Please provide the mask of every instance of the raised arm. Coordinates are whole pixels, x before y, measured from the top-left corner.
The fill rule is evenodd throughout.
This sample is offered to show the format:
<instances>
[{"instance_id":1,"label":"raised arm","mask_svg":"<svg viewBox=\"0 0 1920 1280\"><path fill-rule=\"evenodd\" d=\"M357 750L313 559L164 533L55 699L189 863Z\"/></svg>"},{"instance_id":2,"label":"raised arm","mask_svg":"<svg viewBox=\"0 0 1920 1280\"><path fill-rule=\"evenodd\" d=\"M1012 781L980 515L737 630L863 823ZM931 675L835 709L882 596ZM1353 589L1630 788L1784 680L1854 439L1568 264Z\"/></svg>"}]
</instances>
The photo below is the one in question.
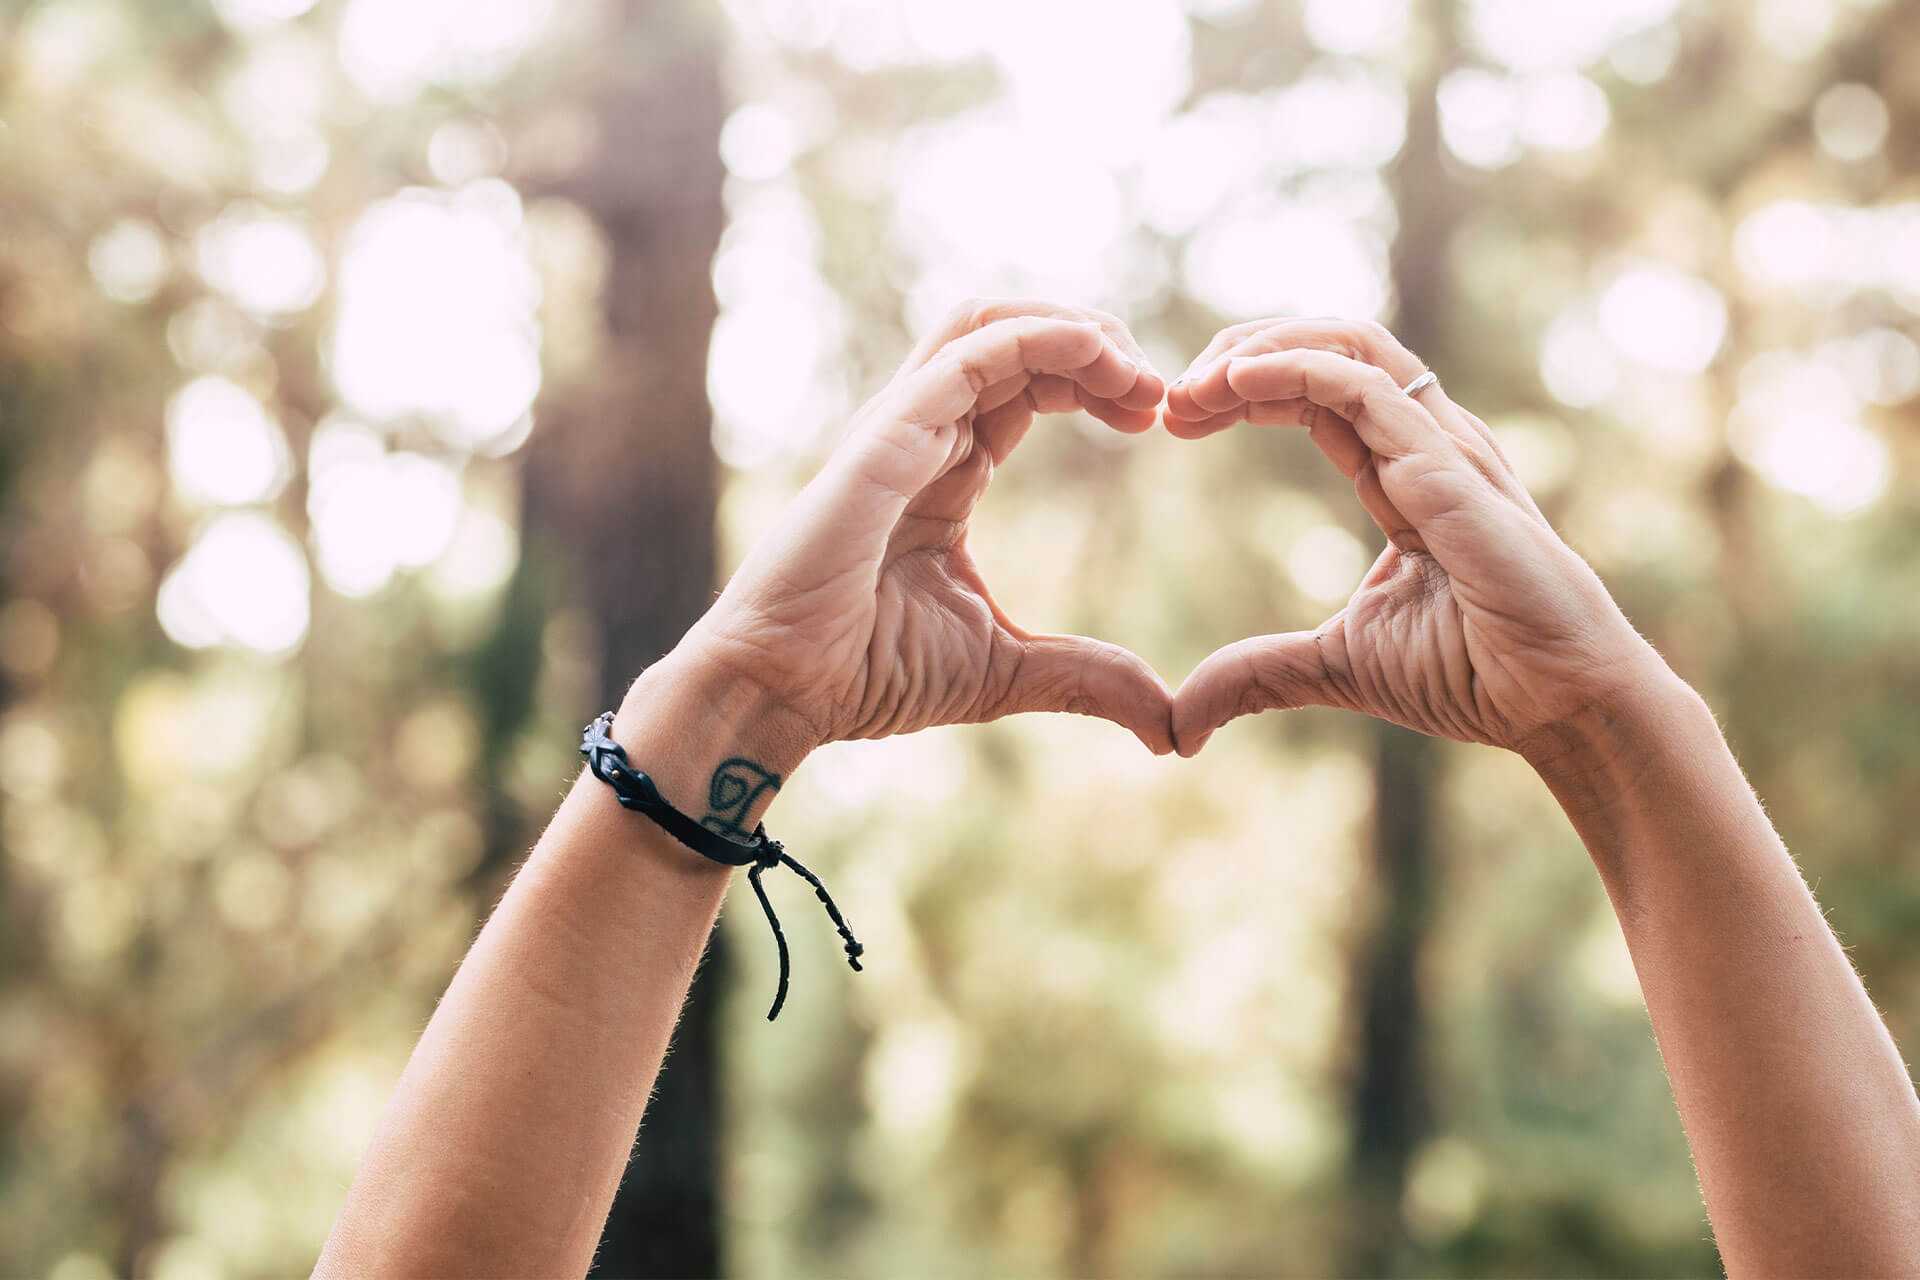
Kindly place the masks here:
<instances>
[{"instance_id":1,"label":"raised arm","mask_svg":"<svg viewBox=\"0 0 1920 1280\"><path fill-rule=\"evenodd\" d=\"M1227 719L1264 709L1324 705L1358 710L1428 734L1512 748L1533 764L1563 806L1590 852L1625 932L1697 1167L1722 1257L1735 1276L1904 1275L1920 1270L1920 1101L1891 1037L1703 704L1631 627L1592 570L1559 539L1518 481L1487 426L1432 385L1410 397L1402 391L1425 367L1382 328L1323 321L1262 321L1225 331L1168 395L1168 429L1194 439L1242 422L1301 426L1354 484L1361 503L1391 541L1345 608L1316 630L1247 639L1211 655L1178 691L1174 713L1178 749L1189 756Z\"/></svg>"},{"instance_id":2,"label":"raised arm","mask_svg":"<svg viewBox=\"0 0 1920 1280\"><path fill-rule=\"evenodd\" d=\"M966 551L967 520L994 472L1039 413L1083 407L1120 431L1147 430L1164 389L1126 330L1110 317L1020 302L970 305L925 343L859 417L828 465L769 530L712 610L671 654L639 677L620 708L611 735L678 810L723 832L750 832L788 774L819 744L1032 711L1076 711L1117 721L1157 752L1171 752L1170 695L1139 658L1097 640L1027 634L999 612ZM318 1264L317 1275L579 1275L586 1271L686 992L728 884L728 868L704 859L643 816L623 810L600 779L582 774L470 951L413 1053Z\"/></svg>"}]
</instances>

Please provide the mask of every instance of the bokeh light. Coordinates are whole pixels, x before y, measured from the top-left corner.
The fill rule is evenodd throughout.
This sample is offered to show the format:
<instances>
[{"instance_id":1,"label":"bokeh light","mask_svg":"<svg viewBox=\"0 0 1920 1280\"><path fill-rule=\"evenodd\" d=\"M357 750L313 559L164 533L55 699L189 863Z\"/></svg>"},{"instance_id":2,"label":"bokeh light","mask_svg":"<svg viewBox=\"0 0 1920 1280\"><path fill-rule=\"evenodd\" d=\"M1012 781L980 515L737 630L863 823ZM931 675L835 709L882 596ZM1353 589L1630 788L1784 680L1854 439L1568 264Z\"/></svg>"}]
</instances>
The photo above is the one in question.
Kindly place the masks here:
<instances>
[{"instance_id":1,"label":"bokeh light","mask_svg":"<svg viewBox=\"0 0 1920 1280\"><path fill-rule=\"evenodd\" d=\"M284 655L298 647L306 634L310 617L308 569L300 548L279 524L258 512L236 512L218 516L208 523L160 585L157 603L158 621L171 639L188 648L230 646L272 656Z\"/></svg>"},{"instance_id":2,"label":"bokeh light","mask_svg":"<svg viewBox=\"0 0 1920 1280\"><path fill-rule=\"evenodd\" d=\"M1621 353L1650 368L1676 373L1697 373L1705 369L1719 351L1728 326L1725 300L1709 283L1694 276L1657 264L1641 264L1622 270L1602 292L1598 305L1599 328Z\"/></svg>"},{"instance_id":3,"label":"bokeh light","mask_svg":"<svg viewBox=\"0 0 1920 1280\"><path fill-rule=\"evenodd\" d=\"M489 178L447 194L414 189L372 204L348 232L339 269L338 307L331 347L333 377L343 398L358 413L375 422L423 417L451 444L477 450L499 442L529 413L540 383L537 281L526 258L518 195L504 183Z\"/></svg>"},{"instance_id":4,"label":"bokeh light","mask_svg":"<svg viewBox=\"0 0 1920 1280\"><path fill-rule=\"evenodd\" d=\"M206 504L241 505L266 501L276 495L290 477L288 451L281 427L253 394L225 378L212 376L196 379L180 389L168 403L166 414L169 469L177 492L187 501Z\"/></svg>"},{"instance_id":5,"label":"bokeh light","mask_svg":"<svg viewBox=\"0 0 1920 1280\"><path fill-rule=\"evenodd\" d=\"M232 206L199 232L195 243L198 266L203 278L248 312L263 318L280 318L307 308L316 300L324 284L324 265L310 234L296 219L271 213L257 204Z\"/></svg>"}]
</instances>

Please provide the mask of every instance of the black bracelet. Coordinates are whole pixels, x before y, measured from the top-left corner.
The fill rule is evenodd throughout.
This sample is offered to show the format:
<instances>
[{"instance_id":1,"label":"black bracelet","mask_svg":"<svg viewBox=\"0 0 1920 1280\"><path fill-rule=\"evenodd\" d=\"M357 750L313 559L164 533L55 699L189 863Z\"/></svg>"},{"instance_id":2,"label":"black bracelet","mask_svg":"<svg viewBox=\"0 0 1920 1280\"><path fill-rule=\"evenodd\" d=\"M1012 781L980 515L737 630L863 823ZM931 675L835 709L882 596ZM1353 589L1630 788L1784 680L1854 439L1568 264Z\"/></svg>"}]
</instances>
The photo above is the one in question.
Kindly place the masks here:
<instances>
[{"instance_id":1,"label":"black bracelet","mask_svg":"<svg viewBox=\"0 0 1920 1280\"><path fill-rule=\"evenodd\" d=\"M860 957L864 952L821 880L766 833L763 824L757 825L750 839L744 842L689 818L666 801L648 774L632 768L624 749L609 736L615 713L605 712L584 729L580 750L594 776L611 786L621 806L645 815L690 849L711 860L729 866L750 866L748 877L771 928L778 947L779 981L776 996L766 1018L775 1020L787 997L790 969L789 949L779 921L761 882L762 871L783 864L810 883L840 935L851 969L861 971Z\"/></svg>"}]
</instances>

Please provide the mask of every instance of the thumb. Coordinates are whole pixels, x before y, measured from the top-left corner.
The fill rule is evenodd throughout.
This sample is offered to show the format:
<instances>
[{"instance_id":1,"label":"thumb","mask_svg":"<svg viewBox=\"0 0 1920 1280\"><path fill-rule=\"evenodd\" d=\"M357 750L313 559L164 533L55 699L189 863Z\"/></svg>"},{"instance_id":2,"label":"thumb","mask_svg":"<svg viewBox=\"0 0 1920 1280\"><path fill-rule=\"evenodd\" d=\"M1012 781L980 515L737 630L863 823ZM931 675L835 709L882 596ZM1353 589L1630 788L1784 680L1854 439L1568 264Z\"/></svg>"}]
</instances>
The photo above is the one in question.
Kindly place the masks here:
<instances>
[{"instance_id":1,"label":"thumb","mask_svg":"<svg viewBox=\"0 0 1920 1280\"><path fill-rule=\"evenodd\" d=\"M1021 660L1008 691L1008 713L1036 711L1063 712L1101 717L1128 729L1157 756L1174 751L1171 717L1172 697L1165 683L1142 658L1119 646L1085 637L1066 635L1038 635L1024 640Z\"/></svg>"},{"instance_id":2,"label":"thumb","mask_svg":"<svg viewBox=\"0 0 1920 1280\"><path fill-rule=\"evenodd\" d=\"M1235 718L1272 709L1344 705L1332 683L1317 632L1301 631L1248 638L1226 646L1209 655L1184 681L1174 700L1173 727L1178 753L1189 758L1198 752L1217 728Z\"/></svg>"}]
</instances>

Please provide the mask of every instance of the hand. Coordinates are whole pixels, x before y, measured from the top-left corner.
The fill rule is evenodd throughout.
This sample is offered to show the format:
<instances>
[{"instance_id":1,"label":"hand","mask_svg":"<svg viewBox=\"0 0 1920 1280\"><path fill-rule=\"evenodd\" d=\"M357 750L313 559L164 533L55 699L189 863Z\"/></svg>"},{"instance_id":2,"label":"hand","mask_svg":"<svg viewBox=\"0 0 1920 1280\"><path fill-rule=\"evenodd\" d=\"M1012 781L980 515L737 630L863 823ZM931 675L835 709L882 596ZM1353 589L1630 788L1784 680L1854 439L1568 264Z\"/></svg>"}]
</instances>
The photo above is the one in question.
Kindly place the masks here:
<instances>
[{"instance_id":1,"label":"hand","mask_svg":"<svg viewBox=\"0 0 1920 1280\"><path fill-rule=\"evenodd\" d=\"M1170 693L1145 661L1117 646L1082 637L1027 634L998 608L967 549L968 522L988 483L1039 414L1084 409L1117 430L1133 433L1150 429L1165 388L1124 325L1107 315L1035 303L970 304L921 344L887 386L863 408L827 465L768 531L686 642L703 660L756 687L800 725L808 746L841 739L881 737L944 724L987 721L1020 711L1067 711L1103 717L1125 726L1155 753L1171 752Z\"/></svg>"},{"instance_id":2,"label":"hand","mask_svg":"<svg viewBox=\"0 0 1920 1280\"><path fill-rule=\"evenodd\" d=\"M1326 320L1264 320L1224 330L1169 393L1165 424L1174 435L1197 439L1245 420L1259 425L1299 425L1353 483L1360 502L1390 541L1345 607L1316 629L1241 640L1208 656L1179 689L1173 714L1180 754L1191 756L1228 719L1268 709L1318 705L1357 710L1430 735L1508 747L1531 757L1552 753L1577 722L1610 717L1634 689L1670 684L1666 666L1627 621L1591 568L1558 537L1522 485L1486 425L1433 385L1411 398L1400 390L1425 368L1383 327Z\"/></svg>"}]
</instances>

